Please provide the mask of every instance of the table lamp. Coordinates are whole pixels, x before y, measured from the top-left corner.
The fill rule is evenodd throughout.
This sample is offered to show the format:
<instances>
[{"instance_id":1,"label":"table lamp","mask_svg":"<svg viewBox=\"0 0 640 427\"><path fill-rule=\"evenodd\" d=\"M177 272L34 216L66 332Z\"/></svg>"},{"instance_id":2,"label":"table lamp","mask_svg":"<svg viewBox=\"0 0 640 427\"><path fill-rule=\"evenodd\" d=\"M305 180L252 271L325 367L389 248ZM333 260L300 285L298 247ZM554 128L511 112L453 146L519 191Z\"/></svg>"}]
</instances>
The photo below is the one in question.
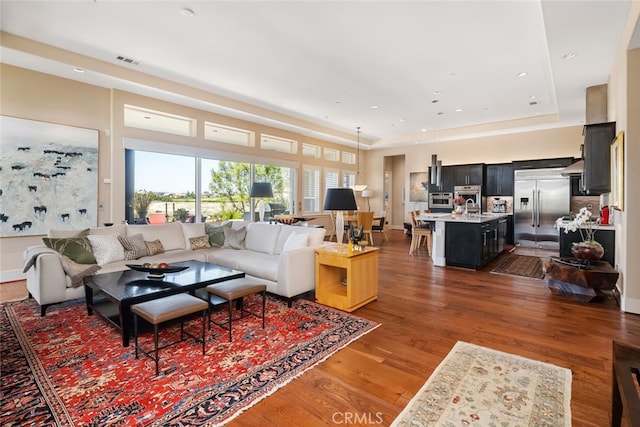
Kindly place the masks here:
<instances>
[{"instance_id":1,"label":"table lamp","mask_svg":"<svg viewBox=\"0 0 640 427\"><path fill-rule=\"evenodd\" d=\"M271 183L267 182L254 182L251 187L250 196L252 198L260 198L258 205L259 221L263 223L265 210L264 202L261 198L273 198L273 192Z\"/></svg>"},{"instance_id":2,"label":"table lamp","mask_svg":"<svg viewBox=\"0 0 640 427\"><path fill-rule=\"evenodd\" d=\"M353 189L349 188L329 188L326 192L324 204L324 211L337 211L335 224L337 241L342 242L344 231L344 220L343 211L350 211L357 210L357 205Z\"/></svg>"},{"instance_id":3,"label":"table lamp","mask_svg":"<svg viewBox=\"0 0 640 427\"><path fill-rule=\"evenodd\" d=\"M366 189L362 191L361 196L361 197L366 199L367 201L367 210L370 211L370 202L369 200L372 196L373 198L373 190L367 189Z\"/></svg>"}]
</instances>

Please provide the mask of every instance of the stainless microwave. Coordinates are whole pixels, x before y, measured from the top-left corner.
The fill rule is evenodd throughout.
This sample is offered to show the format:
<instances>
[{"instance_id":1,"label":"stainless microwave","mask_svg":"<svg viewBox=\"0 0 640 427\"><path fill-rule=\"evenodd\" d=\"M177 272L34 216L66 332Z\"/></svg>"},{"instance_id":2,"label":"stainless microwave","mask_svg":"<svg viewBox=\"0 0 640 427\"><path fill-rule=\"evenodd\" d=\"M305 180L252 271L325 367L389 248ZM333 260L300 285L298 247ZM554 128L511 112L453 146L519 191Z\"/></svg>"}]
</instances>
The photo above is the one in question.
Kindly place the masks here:
<instances>
[{"instance_id":1,"label":"stainless microwave","mask_svg":"<svg viewBox=\"0 0 640 427\"><path fill-rule=\"evenodd\" d=\"M449 192L434 192L429 194L429 209L439 209L437 208L446 209L451 209L453 206L453 193Z\"/></svg>"}]
</instances>

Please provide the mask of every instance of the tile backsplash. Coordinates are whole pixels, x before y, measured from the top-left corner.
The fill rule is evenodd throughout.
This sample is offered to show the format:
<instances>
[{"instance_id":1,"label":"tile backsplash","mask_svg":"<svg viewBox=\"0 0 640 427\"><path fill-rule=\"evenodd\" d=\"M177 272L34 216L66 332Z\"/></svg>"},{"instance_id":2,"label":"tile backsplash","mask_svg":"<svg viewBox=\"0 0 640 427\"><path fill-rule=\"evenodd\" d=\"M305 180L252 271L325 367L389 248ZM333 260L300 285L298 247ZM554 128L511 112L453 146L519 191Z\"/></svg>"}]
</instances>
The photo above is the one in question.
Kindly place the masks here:
<instances>
[{"instance_id":1,"label":"tile backsplash","mask_svg":"<svg viewBox=\"0 0 640 427\"><path fill-rule=\"evenodd\" d=\"M588 208L592 213L595 218L599 217L600 205L600 196L571 196L570 211L575 214L583 207Z\"/></svg>"}]
</instances>

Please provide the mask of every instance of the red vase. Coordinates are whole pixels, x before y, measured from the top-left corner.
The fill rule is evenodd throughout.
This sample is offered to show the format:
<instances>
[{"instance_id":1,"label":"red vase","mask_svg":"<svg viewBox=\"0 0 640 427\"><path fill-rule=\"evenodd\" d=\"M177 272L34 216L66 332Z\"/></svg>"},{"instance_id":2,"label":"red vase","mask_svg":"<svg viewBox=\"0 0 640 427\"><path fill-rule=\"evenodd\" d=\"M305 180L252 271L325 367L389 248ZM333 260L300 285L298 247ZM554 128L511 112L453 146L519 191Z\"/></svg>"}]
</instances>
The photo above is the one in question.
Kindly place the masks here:
<instances>
[{"instance_id":1,"label":"red vase","mask_svg":"<svg viewBox=\"0 0 640 427\"><path fill-rule=\"evenodd\" d=\"M602 258L604 254L604 248L598 243L593 244L589 242L582 242L578 243L573 243L571 250L573 257L578 258L592 260L598 260Z\"/></svg>"}]
</instances>

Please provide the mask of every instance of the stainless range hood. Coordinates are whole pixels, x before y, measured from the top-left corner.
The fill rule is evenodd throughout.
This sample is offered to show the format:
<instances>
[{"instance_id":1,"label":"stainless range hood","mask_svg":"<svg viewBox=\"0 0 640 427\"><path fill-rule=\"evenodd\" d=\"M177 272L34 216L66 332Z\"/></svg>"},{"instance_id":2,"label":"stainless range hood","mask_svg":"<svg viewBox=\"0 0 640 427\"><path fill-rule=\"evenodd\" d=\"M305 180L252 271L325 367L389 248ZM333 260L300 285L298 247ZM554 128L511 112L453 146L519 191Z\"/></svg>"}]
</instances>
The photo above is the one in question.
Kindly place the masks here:
<instances>
[{"instance_id":1,"label":"stainless range hood","mask_svg":"<svg viewBox=\"0 0 640 427\"><path fill-rule=\"evenodd\" d=\"M562 169L561 174L563 176L571 176L582 175L584 168L584 162L583 160L579 160L571 165Z\"/></svg>"}]
</instances>

